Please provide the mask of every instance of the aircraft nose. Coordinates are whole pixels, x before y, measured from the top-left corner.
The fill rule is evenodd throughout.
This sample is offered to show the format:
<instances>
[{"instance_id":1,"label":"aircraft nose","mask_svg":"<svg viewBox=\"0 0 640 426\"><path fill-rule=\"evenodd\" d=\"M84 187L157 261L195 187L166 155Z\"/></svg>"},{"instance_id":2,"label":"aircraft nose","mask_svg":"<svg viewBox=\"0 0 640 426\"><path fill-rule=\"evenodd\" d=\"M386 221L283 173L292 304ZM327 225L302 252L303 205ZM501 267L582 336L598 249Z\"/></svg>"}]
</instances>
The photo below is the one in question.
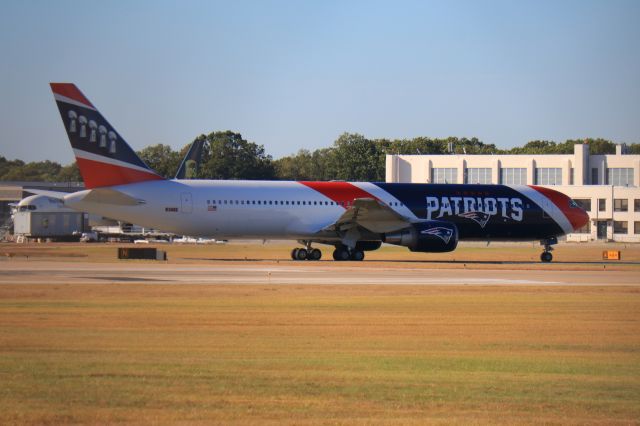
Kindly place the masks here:
<instances>
[{"instance_id":1,"label":"aircraft nose","mask_svg":"<svg viewBox=\"0 0 640 426\"><path fill-rule=\"evenodd\" d=\"M590 219L586 211L577 204L568 196L558 191L543 187L531 185L530 187L534 189L544 196L547 200L555 205L559 211L556 220L566 234L579 229L586 225Z\"/></svg>"},{"instance_id":2,"label":"aircraft nose","mask_svg":"<svg viewBox=\"0 0 640 426\"><path fill-rule=\"evenodd\" d=\"M577 228L575 227L576 225L574 224L574 230L576 230L583 227L584 226L588 223L590 219L588 214L583 208L579 207L579 211L577 221L576 219Z\"/></svg>"}]
</instances>

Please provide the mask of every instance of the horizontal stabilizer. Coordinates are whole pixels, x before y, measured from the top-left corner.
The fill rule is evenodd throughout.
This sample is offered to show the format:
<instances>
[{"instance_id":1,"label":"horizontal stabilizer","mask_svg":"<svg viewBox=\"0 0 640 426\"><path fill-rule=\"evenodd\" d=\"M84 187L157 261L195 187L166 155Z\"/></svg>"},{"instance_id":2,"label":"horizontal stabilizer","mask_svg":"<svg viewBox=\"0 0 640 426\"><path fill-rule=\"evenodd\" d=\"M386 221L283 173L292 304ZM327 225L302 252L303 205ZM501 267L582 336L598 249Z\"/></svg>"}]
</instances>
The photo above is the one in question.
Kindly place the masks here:
<instances>
[{"instance_id":1,"label":"horizontal stabilizer","mask_svg":"<svg viewBox=\"0 0 640 426\"><path fill-rule=\"evenodd\" d=\"M137 199L117 190L110 188L97 188L87 191L83 191L78 193L70 194L65 198L65 202L71 204L78 201L95 203L125 206L134 206L142 204L146 204L144 200Z\"/></svg>"},{"instance_id":2,"label":"horizontal stabilizer","mask_svg":"<svg viewBox=\"0 0 640 426\"><path fill-rule=\"evenodd\" d=\"M63 200L65 196L69 194L68 192L52 191L48 190L44 190L34 189L24 188L24 191L35 194L36 195L43 195L52 198L56 199Z\"/></svg>"}]
</instances>

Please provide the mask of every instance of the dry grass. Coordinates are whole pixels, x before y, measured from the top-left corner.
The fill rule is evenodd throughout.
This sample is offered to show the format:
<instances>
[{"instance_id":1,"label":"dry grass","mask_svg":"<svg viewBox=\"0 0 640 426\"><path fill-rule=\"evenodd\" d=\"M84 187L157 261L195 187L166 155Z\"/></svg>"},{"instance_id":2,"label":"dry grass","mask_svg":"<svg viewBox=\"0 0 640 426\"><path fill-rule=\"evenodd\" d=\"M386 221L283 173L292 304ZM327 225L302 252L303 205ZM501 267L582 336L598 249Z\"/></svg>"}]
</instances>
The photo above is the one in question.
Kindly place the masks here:
<instances>
[{"instance_id":1,"label":"dry grass","mask_svg":"<svg viewBox=\"0 0 640 426\"><path fill-rule=\"evenodd\" d=\"M640 294L637 288L582 287L286 286L2 285L0 295L0 423L221 423L419 424L424 423L637 423L640 419Z\"/></svg>"}]
</instances>

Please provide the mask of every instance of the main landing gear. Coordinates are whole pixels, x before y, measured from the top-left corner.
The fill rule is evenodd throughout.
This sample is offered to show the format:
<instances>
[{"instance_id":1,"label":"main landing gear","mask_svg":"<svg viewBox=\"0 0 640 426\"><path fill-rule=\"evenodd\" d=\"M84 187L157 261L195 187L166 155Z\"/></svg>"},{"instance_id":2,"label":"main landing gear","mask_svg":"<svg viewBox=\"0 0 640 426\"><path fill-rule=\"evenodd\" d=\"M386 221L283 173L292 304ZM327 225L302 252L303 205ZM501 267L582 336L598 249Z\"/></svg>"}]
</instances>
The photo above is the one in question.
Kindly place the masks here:
<instances>
[{"instance_id":1,"label":"main landing gear","mask_svg":"<svg viewBox=\"0 0 640 426\"><path fill-rule=\"evenodd\" d=\"M333 253L334 260L339 261L345 261L349 260L358 261L362 261L364 258L364 251L356 249L350 249L345 246L337 246Z\"/></svg>"},{"instance_id":2,"label":"main landing gear","mask_svg":"<svg viewBox=\"0 0 640 426\"><path fill-rule=\"evenodd\" d=\"M310 260L315 261L320 260L322 256L322 252L317 248L313 248L309 245L305 248L294 248L291 253L292 260Z\"/></svg>"},{"instance_id":3,"label":"main landing gear","mask_svg":"<svg viewBox=\"0 0 640 426\"><path fill-rule=\"evenodd\" d=\"M553 257L552 253L553 249L552 245L554 245L558 242L556 237L551 237L543 240L539 244L544 246L544 250L540 257L541 261L545 263L548 263L552 261Z\"/></svg>"}]
</instances>

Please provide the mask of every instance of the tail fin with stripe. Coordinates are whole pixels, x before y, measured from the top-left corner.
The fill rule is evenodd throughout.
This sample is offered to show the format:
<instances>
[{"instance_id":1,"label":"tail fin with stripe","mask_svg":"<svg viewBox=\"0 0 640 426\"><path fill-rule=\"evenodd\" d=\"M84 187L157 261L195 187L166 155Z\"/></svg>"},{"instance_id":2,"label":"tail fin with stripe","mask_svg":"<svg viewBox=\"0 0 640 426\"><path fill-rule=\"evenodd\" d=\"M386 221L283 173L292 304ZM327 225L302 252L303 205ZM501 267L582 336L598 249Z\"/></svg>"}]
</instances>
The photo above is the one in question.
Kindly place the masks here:
<instances>
[{"instance_id":1,"label":"tail fin with stripe","mask_svg":"<svg viewBox=\"0 0 640 426\"><path fill-rule=\"evenodd\" d=\"M86 188L105 187L154 180L164 179L145 164L125 141L74 84L66 83L51 83L51 87L71 144Z\"/></svg>"}]
</instances>

